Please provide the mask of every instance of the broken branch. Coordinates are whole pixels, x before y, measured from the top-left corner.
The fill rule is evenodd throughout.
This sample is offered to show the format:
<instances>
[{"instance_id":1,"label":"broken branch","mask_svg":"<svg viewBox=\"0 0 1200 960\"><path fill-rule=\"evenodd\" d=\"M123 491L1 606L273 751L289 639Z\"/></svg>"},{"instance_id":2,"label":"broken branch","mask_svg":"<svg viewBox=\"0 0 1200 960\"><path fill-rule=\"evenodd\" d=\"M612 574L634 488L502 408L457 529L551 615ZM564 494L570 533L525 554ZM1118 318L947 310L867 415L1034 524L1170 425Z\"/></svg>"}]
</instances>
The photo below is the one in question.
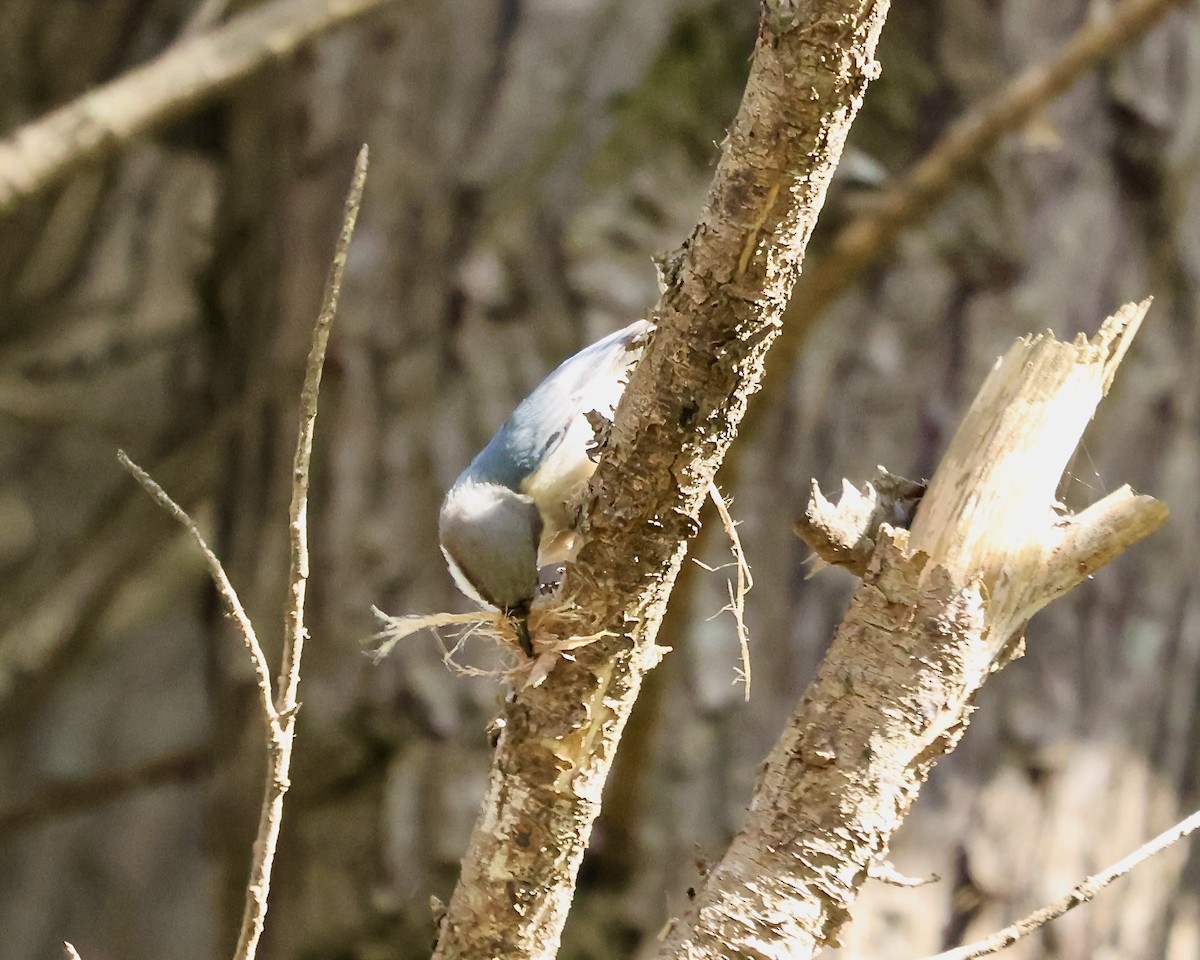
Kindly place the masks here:
<instances>
[{"instance_id":1,"label":"broken branch","mask_svg":"<svg viewBox=\"0 0 1200 960\"><path fill-rule=\"evenodd\" d=\"M922 499L909 532L882 525L870 564L816 678L767 761L744 828L698 892L688 913L665 938L659 957L698 960L736 955L775 956L806 960L836 940L871 866L886 856L891 839L937 759L952 750L964 731L975 695L1032 614L1164 521L1167 508L1150 498L1118 493L1070 519L1056 514L1054 493L1064 470L1148 307L1149 301L1127 306L1106 321L1095 339L1061 343L1048 334L1019 340L986 379Z\"/></svg>"}]
</instances>

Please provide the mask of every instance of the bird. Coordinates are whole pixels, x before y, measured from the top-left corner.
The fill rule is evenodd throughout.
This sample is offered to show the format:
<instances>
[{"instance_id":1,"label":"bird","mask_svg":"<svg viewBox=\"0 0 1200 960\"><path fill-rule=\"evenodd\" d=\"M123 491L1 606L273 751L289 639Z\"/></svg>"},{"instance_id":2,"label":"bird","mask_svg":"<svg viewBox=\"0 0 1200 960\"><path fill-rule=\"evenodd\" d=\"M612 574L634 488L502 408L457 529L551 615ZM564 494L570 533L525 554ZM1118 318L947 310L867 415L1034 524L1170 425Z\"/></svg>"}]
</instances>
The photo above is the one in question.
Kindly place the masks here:
<instances>
[{"instance_id":1,"label":"bird","mask_svg":"<svg viewBox=\"0 0 1200 960\"><path fill-rule=\"evenodd\" d=\"M466 596L483 607L500 610L513 620L519 645L526 656L534 655L528 620L530 605L540 591L540 568L569 561L579 545L576 530L586 485L597 465L593 458L595 434L589 414L594 412L609 420L655 326L641 319L601 339L561 363L522 402L448 489L439 512L439 544L455 583Z\"/></svg>"}]
</instances>

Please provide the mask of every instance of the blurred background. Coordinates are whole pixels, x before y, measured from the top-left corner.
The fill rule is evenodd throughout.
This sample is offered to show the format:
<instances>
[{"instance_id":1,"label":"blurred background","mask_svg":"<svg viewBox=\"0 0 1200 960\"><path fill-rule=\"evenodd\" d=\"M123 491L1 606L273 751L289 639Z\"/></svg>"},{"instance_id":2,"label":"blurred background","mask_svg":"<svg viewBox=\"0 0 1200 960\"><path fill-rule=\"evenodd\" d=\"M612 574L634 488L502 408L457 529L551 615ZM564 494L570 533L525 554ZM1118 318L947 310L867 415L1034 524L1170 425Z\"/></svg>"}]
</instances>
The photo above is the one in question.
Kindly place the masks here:
<instances>
[{"instance_id":1,"label":"blurred background","mask_svg":"<svg viewBox=\"0 0 1200 960\"><path fill-rule=\"evenodd\" d=\"M746 73L758 15L752 0L400 0L320 38L0 216L0 959L55 958L68 938L87 960L228 957L236 934L264 767L252 673L191 545L115 463L124 447L201 521L273 651L280 637L289 472L301 371L356 150L369 141L372 167L330 353L317 432L310 620L295 768L262 956L295 960L399 960L427 956L435 935L429 897L448 898L489 767L486 728L504 692L494 681L452 676L428 635L413 637L377 666L363 654L375 603L393 613L464 609L436 548L436 508L447 485L524 394L564 355L647 312L658 294L651 256L675 248L691 230ZM1091 333L1120 303L1152 294L1156 304L1061 491L1076 509L1127 482L1170 503L1169 525L1032 622L1027 655L986 686L963 746L934 772L892 854L903 873L943 879L915 890L870 883L840 955L911 958L988 933L1113 861L1200 803L1200 497L1200 193L1200 21L1185 9L1089 75L986 156L922 222L902 232L842 295L793 320L812 328L771 355L765 388L721 473L757 581L748 605L755 684L749 704L734 683L739 656L722 573L687 565L660 640L674 649L650 678L627 732L566 934L563 957L606 960L648 949L706 858L717 857L739 824L760 764L816 666L854 582L836 570L813 577L791 528L815 476L826 489L870 477L878 463L907 476L928 476L985 372L1017 335ZM948 0L894 6L881 43L882 78L871 87L805 266L818 270L839 227L865 211L960 116L1113 5L1100 1ZM0 5L0 134L169 48L197 13L198 0L4 0ZM1192 958L1200 954L1200 858L1182 845L1009 953L1017 958ZM692 553L714 567L729 560L719 525L708 522Z\"/></svg>"}]
</instances>

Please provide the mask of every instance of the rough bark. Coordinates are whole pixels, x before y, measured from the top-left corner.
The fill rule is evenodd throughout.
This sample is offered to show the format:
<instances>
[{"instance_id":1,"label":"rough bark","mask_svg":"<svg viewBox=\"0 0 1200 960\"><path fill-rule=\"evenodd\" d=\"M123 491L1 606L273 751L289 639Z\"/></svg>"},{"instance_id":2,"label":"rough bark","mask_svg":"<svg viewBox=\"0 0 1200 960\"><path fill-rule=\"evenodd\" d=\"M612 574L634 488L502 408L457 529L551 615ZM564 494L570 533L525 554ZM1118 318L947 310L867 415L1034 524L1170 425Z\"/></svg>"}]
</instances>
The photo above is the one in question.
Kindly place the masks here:
<instances>
[{"instance_id":1,"label":"rough bark","mask_svg":"<svg viewBox=\"0 0 1200 960\"><path fill-rule=\"evenodd\" d=\"M697 227L666 268L666 290L655 312L658 329L623 398L589 492L584 547L563 586L586 617L580 632L605 635L557 665L544 684L522 690L506 709L486 800L442 927L436 957L547 956L556 954L584 851L599 809L601 790L644 674L662 655L655 642L667 601L710 484L762 374L762 360L774 336L851 124L877 68L874 55L888 3L809 3L801 14L787 4L765 3L746 88Z\"/></svg>"},{"instance_id":2,"label":"rough bark","mask_svg":"<svg viewBox=\"0 0 1200 960\"><path fill-rule=\"evenodd\" d=\"M695 896L694 907L665 940L659 955L665 958L807 958L838 942L838 934L874 864L887 856L891 840L936 761L953 749L967 726L973 700L986 678L1010 659L1028 617L1165 521L1166 507L1149 497L1133 497L1125 487L1077 516L1054 511L1060 477L1150 304L1146 301L1113 315L1092 342L1061 343L1046 335L1019 341L980 389L917 511L911 534L886 528L863 581L814 681L765 765L745 826Z\"/></svg>"},{"instance_id":3,"label":"rough bark","mask_svg":"<svg viewBox=\"0 0 1200 960\"><path fill-rule=\"evenodd\" d=\"M438 555L433 518L444 489L520 398L562 357L640 315L658 295L651 258L691 230L747 71L757 8L744 0L586 0L570 4L434 0L367 18L259 72L201 112L150 132L11 213L0 225L0 600L6 684L0 732L0 802L5 810L176 754L215 755L213 765L1 836L0 917L6 959L52 957L67 936L84 955L166 960L229 955L240 909L261 765L252 686L188 548L112 462L121 444L155 469L174 450L190 508L218 545L249 605L273 618L285 565L280 537L300 367L354 150L373 143L372 186L348 269L344 325L331 347L314 496L313 624L294 778L264 957L427 957L435 935L428 897L448 899L486 780L496 685L452 677L433 643L416 638L376 668L361 656L373 603L398 612L462 609ZM903 873L947 879L915 890L869 882L844 937L846 956L923 955L988 934L1054 897L1197 804L1200 592L1197 283L1200 270L1195 9L1181 11L1032 116L822 311L796 363L775 343L760 396L719 474L755 572L747 611L756 681L749 705L733 682L738 655L723 575L684 563L659 640L674 650L648 677L623 739L563 939L563 959L629 956L683 910L701 858L718 856L740 826L763 759L811 678L847 602L850 577L833 569L815 577L788 522L802 511L812 479L869 478L880 461L909 477L929 476L976 385L1017 335L1051 325L1066 340L1126 299L1155 294L1154 316L1058 494L1078 510L1124 479L1171 502L1172 520L1160 533L1032 620L1028 655L985 686L969 737L937 767L892 851ZM1117 5L961 2L893 5L878 55L885 67L858 120L808 255L806 277L837 228L890 192L942 134ZM167 49L197 7L193 0L0 1L0 123L8 132ZM1008 953L1017 958L1191 958L1200 872L1180 847ZM688 555L720 568L729 548L708 520ZM14 672L19 645L52 640Z\"/></svg>"}]
</instances>

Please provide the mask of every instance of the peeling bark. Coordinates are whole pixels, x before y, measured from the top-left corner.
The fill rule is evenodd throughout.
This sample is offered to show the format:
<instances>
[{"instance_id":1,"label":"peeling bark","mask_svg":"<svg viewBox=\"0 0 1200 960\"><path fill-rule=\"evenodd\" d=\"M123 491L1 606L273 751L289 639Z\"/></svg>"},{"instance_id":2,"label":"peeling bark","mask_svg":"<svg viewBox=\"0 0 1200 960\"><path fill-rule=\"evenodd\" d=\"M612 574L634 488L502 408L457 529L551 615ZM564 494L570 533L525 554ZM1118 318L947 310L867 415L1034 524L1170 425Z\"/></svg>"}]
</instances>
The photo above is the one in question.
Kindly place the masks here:
<instances>
[{"instance_id":1,"label":"peeling bark","mask_svg":"<svg viewBox=\"0 0 1200 960\"><path fill-rule=\"evenodd\" d=\"M810 499L804 515L793 523L793 529L812 549L822 564L841 566L860 577L865 574L875 550L881 525L886 522L898 527L908 527L925 489L925 484L881 471L859 491L846 480L836 507L822 493L814 479Z\"/></svg>"},{"instance_id":2,"label":"peeling bark","mask_svg":"<svg viewBox=\"0 0 1200 960\"><path fill-rule=\"evenodd\" d=\"M544 684L517 694L507 708L483 811L476 824L461 878L444 919L436 957L547 957L555 953L612 756L644 675L662 656L653 641L708 488L761 377L763 355L780 330L780 319L834 169L867 84L878 73L874 52L888 6L887 2L818 2L798 12L789 4L765 3L749 79L697 228L665 269L666 290L655 312L659 330L630 382L590 489L587 542L566 578L566 587L601 638L559 664Z\"/></svg>"},{"instance_id":3,"label":"peeling bark","mask_svg":"<svg viewBox=\"0 0 1200 960\"><path fill-rule=\"evenodd\" d=\"M1065 517L1053 511L1058 481L1150 304L1128 305L1107 321L1095 339L1061 343L1048 334L1019 340L986 379L927 490L910 534L884 526L870 565L818 674L766 764L745 826L699 891L690 915L676 925L659 955L665 958L744 957L801 960L838 943L838 934L874 863L882 858L934 762L953 749L968 724L973 697L988 676L1007 662L1029 616L1165 521L1165 505L1122 488L1080 514Z\"/></svg>"}]
</instances>

